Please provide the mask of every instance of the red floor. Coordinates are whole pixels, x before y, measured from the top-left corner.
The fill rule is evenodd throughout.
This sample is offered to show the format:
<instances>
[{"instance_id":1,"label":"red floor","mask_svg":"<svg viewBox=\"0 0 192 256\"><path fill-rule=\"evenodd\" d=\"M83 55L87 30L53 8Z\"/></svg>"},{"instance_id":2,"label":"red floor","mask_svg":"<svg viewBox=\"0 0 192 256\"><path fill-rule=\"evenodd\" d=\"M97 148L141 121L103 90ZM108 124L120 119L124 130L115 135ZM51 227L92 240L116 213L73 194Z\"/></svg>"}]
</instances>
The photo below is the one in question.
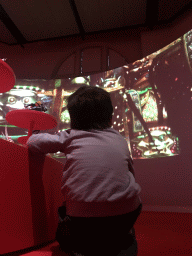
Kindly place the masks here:
<instances>
[{"instance_id":1,"label":"red floor","mask_svg":"<svg viewBox=\"0 0 192 256\"><path fill-rule=\"evenodd\" d=\"M192 255L192 214L186 213L180 213L146 212L142 212L141 216L138 220L135 226L136 233L139 251L138 256L161 256L159 255L168 256L187 256Z\"/></svg>"},{"instance_id":2,"label":"red floor","mask_svg":"<svg viewBox=\"0 0 192 256\"><path fill-rule=\"evenodd\" d=\"M186 213L174 213L152 212L142 212L135 226L136 235L138 244L138 256L192 256L192 214ZM23 254L17 254L17 256L21 255L26 256L67 256L67 254L60 252L59 247L57 241L51 244L38 250L34 250L34 251Z\"/></svg>"}]
</instances>

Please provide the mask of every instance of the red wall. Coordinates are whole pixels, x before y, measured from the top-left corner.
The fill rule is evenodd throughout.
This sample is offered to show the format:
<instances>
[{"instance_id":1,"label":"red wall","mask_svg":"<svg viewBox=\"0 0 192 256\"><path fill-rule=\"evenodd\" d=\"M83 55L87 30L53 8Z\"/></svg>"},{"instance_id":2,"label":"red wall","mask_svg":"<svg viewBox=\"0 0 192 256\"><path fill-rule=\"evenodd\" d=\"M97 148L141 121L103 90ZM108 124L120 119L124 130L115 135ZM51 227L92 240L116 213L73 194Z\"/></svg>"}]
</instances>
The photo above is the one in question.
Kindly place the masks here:
<instances>
[{"instance_id":1,"label":"red wall","mask_svg":"<svg viewBox=\"0 0 192 256\"><path fill-rule=\"evenodd\" d=\"M165 27L156 27L156 29L152 31L144 28L131 29L123 31L117 31L86 36L83 41L80 37L66 38L58 40L37 42L33 43L25 44L23 48L18 45L10 46L0 43L1 58L7 58L7 62L13 69L17 78L50 78L54 68L61 60L66 58L78 49L95 45L110 47L122 55L130 63L142 58L160 49L180 37L191 29L192 19L191 10L184 14L186 15L181 16L175 21Z\"/></svg>"},{"instance_id":2,"label":"red wall","mask_svg":"<svg viewBox=\"0 0 192 256\"><path fill-rule=\"evenodd\" d=\"M0 43L1 58L7 58L7 62L13 69L17 78L50 78L54 68L62 59L66 58L75 51L88 46L101 45L109 47L113 49L125 57L131 63L167 45L181 36L192 28L192 14L189 12L165 28L157 28L153 32L146 29L132 29L124 31L105 33L96 35L86 36L84 41L78 37L70 38L59 40L26 44L23 49L21 46L8 46ZM186 155L185 156L146 160L139 160L135 161L136 174L136 178L142 189L141 197L144 204L144 209L172 211L179 211L192 212L192 155Z\"/></svg>"}]
</instances>

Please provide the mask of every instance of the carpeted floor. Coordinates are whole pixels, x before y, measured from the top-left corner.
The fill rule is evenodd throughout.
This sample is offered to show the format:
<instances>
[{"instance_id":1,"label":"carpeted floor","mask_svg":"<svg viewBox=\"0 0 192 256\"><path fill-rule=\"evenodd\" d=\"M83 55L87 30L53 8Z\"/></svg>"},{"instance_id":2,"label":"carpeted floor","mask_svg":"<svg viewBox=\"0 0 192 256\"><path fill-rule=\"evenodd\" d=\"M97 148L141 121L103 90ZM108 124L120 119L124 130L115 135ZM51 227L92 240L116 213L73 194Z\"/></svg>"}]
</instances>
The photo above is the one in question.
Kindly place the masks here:
<instances>
[{"instance_id":1,"label":"carpeted floor","mask_svg":"<svg viewBox=\"0 0 192 256\"><path fill-rule=\"evenodd\" d=\"M188 213L175 213L153 212L142 212L140 216L135 225L135 229L138 246L138 256L192 256L192 214ZM57 242L54 242L40 249L37 249L27 253L22 253L16 255L18 256L20 255L25 256L68 256L65 253L60 251L59 246Z\"/></svg>"}]
</instances>

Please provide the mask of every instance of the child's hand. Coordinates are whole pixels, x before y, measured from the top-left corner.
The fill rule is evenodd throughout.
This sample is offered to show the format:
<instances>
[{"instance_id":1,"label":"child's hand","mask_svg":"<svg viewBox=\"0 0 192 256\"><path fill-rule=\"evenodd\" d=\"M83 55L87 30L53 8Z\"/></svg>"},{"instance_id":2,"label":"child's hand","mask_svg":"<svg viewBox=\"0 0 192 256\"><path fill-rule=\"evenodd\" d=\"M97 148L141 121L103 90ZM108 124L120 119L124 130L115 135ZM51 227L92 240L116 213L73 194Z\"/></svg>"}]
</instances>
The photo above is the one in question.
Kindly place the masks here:
<instances>
[{"instance_id":1,"label":"child's hand","mask_svg":"<svg viewBox=\"0 0 192 256\"><path fill-rule=\"evenodd\" d=\"M28 148L28 146L29 145L25 144L20 145L26 148Z\"/></svg>"},{"instance_id":2,"label":"child's hand","mask_svg":"<svg viewBox=\"0 0 192 256\"><path fill-rule=\"evenodd\" d=\"M12 137L7 137L7 141L14 143L14 141L10 138Z\"/></svg>"}]
</instances>

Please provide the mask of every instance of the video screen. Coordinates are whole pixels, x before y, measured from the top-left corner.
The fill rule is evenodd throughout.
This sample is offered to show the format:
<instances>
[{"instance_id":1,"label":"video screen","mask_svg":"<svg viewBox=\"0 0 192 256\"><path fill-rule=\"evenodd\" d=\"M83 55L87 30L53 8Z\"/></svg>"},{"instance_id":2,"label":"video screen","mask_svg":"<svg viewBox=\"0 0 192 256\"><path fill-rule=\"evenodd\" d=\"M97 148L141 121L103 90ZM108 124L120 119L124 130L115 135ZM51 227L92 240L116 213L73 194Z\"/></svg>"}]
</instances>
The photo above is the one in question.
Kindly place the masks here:
<instances>
[{"instance_id":1,"label":"video screen","mask_svg":"<svg viewBox=\"0 0 192 256\"><path fill-rule=\"evenodd\" d=\"M1 139L8 135L16 144L19 137L27 135L28 130L11 125L5 119L7 112L18 109L24 109L25 105L34 103L40 101L47 109L46 113L52 115L57 119L58 123L57 127L53 129L40 131L40 133L48 132L53 134L59 131L65 130L70 128L70 117L66 107L66 99L81 86L85 84L90 86L101 87L110 93L114 109L113 120L113 128L119 132L125 139L132 155L133 159L142 159L174 156L180 154L182 149L180 142L182 139L182 130L177 119L178 112L185 108L191 107L192 73L191 74L192 60L192 30L187 33L162 49L142 59L118 68L104 72L87 76L71 78L51 80L35 79L37 80L17 79L14 88L4 93L0 93L0 127ZM58 152L51 155L56 158L65 158L64 153Z\"/></svg>"}]
</instances>

